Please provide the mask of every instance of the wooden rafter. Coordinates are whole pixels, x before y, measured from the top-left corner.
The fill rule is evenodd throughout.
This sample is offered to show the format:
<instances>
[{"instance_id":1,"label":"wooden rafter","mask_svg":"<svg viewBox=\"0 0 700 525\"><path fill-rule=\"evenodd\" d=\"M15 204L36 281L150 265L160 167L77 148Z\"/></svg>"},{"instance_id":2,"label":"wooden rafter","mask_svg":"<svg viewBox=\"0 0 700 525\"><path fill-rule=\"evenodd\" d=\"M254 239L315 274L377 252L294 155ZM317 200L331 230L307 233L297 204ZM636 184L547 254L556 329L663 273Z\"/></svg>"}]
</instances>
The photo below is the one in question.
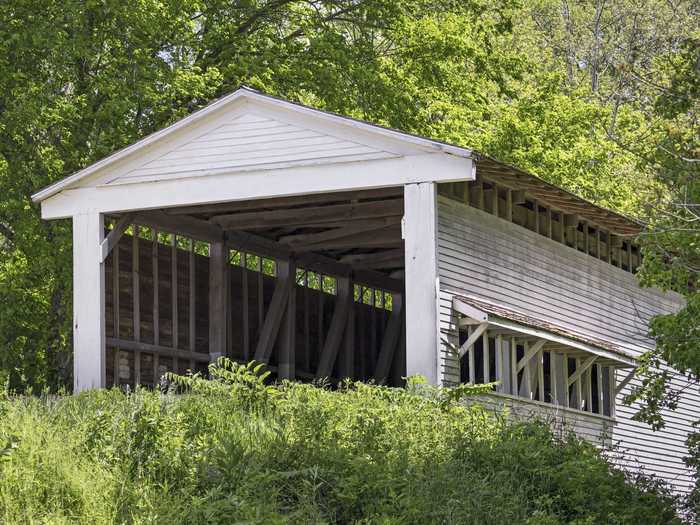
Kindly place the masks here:
<instances>
[{"instance_id":1,"label":"wooden rafter","mask_svg":"<svg viewBox=\"0 0 700 525\"><path fill-rule=\"evenodd\" d=\"M397 225L370 231L364 231L357 233L349 234L339 238L311 243L298 246L294 248L295 253L303 253L313 251L327 250L349 248L368 248L401 246L403 243L400 227Z\"/></svg>"},{"instance_id":2,"label":"wooden rafter","mask_svg":"<svg viewBox=\"0 0 700 525\"><path fill-rule=\"evenodd\" d=\"M168 215L218 215L238 212L268 210L315 204L332 204L369 199L381 199L402 196L404 189L400 186L369 190L351 191L334 193L312 194L297 196L237 201L206 205L184 206L164 210Z\"/></svg>"},{"instance_id":3,"label":"wooden rafter","mask_svg":"<svg viewBox=\"0 0 700 525\"><path fill-rule=\"evenodd\" d=\"M249 212L216 216L209 220L227 230L257 230L275 227L285 227L294 226L298 227L327 226L333 222L343 224L350 220L368 219L403 215L403 199L388 199L386 200L299 208Z\"/></svg>"},{"instance_id":4,"label":"wooden rafter","mask_svg":"<svg viewBox=\"0 0 700 525\"><path fill-rule=\"evenodd\" d=\"M279 243L290 245L293 249L302 246L312 246L317 244L345 238L362 233L369 232L382 229L392 225L399 224L401 219L398 216L384 218L360 220L351 222L348 225L334 228L322 232L291 235L284 236L278 239Z\"/></svg>"}]
</instances>

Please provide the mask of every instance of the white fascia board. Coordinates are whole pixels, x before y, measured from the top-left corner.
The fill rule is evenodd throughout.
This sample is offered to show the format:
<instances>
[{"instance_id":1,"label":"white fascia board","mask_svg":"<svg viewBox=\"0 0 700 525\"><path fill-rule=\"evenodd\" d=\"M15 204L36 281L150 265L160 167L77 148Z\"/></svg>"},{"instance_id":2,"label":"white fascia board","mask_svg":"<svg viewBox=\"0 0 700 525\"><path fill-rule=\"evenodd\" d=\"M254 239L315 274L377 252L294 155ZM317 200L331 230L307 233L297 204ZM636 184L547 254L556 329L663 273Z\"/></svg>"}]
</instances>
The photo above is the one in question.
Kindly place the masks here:
<instances>
[{"instance_id":1,"label":"white fascia board","mask_svg":"<svg viewBox=\"0 0 700 525\"><path fill-rule=\"evenodd\" d=\"M440 152L460 157L471 158L472 150L413 135L334 114L325 112L256 92L247 88L242 88L229 95L225 96L194 113L161 130L156 132L73 174L33 194L31 199L35 202L41 202L97 173L111 168L114 164L124 160L147 147L181 130L198 122L238 100L249 102L272 110L281 109L288 113L306 117L321 123L351 130L367 135L385 139L394 143L415 146L427 152Z\"/></svg>"},{"instance_id":2,"label":"white fascia board","mask_svg":"<svg viewBox=\"0 0 700 525\"><path fill-rule=\"evenodd\" d=\"M371 189L423 182L450 182L474 180L474 164L471 159L442 153L433 153L395 158L286 168L222 174L210 174L204 173L188 178L142 182L130 184L107 184L99 186L64 190L42 202L42 217L46 219L64 218L88 211L104 213L133 211L192 205L354 190Z\"/></svg>"}]
</instances>

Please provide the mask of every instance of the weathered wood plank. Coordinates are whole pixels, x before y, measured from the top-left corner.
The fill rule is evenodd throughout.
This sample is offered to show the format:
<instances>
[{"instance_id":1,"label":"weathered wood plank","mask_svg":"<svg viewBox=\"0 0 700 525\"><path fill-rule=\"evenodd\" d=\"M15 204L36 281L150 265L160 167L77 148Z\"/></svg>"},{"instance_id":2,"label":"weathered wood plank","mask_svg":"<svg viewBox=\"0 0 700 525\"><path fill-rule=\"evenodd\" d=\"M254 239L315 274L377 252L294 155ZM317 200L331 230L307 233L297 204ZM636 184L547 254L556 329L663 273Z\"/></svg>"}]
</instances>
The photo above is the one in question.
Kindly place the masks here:
<instances>
[{"instance_id":1,"label":"weathered wood plank","mask_svg":"<svg viewBox=\"0 0 700 525\"><path fill-rule=\"evenodd\" d=\"M349 278L340 278L337 282L337 292L334 311L330 326L324 342L320 357L319 364L316 373L316 378L321 378L330 377L337 357L338 351L347 322L348 312L352 305L352 286Z\"/></svg>"},{"instance_id":2,"label":"weathered wood plank","mask_svg":"<svg viewBox=\"0 0 700 525\"><path fill-rule=\"evenodd\" d=\"M281 325L284 314L288 305L288 297L291 290L290 282L294 282L288 274L277 279L275 289L266 315L265 315L255 353L255 360L261 363L268 363Z\"/></svg>"},{"instance_id":3,"label":"weathered wood plank","mask_svg":"<svg viewBox=\"0 0 700 525\"><path fill-rule=\"evenodd\" d=\"M383 338L375 370L374 379L377 384L384 384L388 378L400 336L400 333L403 328L403 321L404 317L402 296L399 294L392 295L392 309Z\"/></svg>"},{"instance_id":4,"label":"weathered wood plank","mask_svg":"<svg viewBox=\"0 0 700 525\"><path fill-rule=\"evenodd\" d=\"M122 216L114 226L110 233L107 236L100 244L101 262L105 261L107 257L117 245L126 230L132 222L134 215L129 213Z\"/></svg>"},{"instance_id":5,"label":"weathered wood plank","mask_svg":"<svg viewBox=\"0 0 700 525\"><path fill-rule=\"evenodd\" d=\"M403 199L388 199L378 201L331 205L289 209L269 210L215 216L210 221L226 230L256 230L274 227L282 227L323 226L334 223L345 223L350 220L369 219L392 216L400 216L403 211Z\"/></svg>"}]
</instances>

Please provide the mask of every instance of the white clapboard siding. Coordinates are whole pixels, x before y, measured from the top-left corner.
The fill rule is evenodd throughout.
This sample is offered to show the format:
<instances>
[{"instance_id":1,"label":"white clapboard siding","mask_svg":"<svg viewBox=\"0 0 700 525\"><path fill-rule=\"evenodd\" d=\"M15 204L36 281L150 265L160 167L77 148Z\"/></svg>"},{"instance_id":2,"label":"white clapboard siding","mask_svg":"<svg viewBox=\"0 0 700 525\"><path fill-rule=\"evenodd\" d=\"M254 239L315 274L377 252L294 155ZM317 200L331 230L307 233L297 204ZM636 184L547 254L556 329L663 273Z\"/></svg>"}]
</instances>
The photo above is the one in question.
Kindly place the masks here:
<instances>
[{"instance_id":1,"label":"white clapboard siding","mask_svg":"<svg viewBox=\"0 0 700 525\"><path fill-rule=\"evenodd\" d=\"M634 275L531 231L474 208L440 196L438 226L441 331L446 339L454 328L450 321L453 294L469 295L502 305L560 325L577 332L608 340L637 355L654 346L647 334L647 323L652 316L677 310L683 304L681 296L652 289L639 288ZM616 421L610 441L618 448L619 465L659 476L681 493L692 487L692 474L682 461L687 451L685 443L692 421L700 418L700 392L686 388L677 411L665 412L666 428L654 433L647 425L631 420L637 409L622 404L623 397L638 383L633 379L616 399ZM442 348L440 376L444 384L459 382L459 363L447 347ZM688 384L681 375L675 375L672 382L675 388L683 388Z\"/></svg>"},{"instance_id":2,"label":"white clapboard siding","mask_svg":"<svg viewBox=\"0 0 700 525\"><path fill-rule=\"evenodd\" d=\"M540 420L553 426L555 433L565 434L572 431L581 437L597 445L602 442L609 443L613 434L614 421L609 417L567 409L547 404L515 397L503 394L494 393L465 398L468 404L477 404L490 411L506 414L519 420L525 421Z\"/></svg>"},{"instance_id":3,"label":"white clapboard siding","mask_svg":"<svg viewBox=\"0 0 700 525\"><path fill-rule=\"evenodd\" d=\"M397 157L394 153L372 146L277 120L271 117L245 113L213 129L208 129L203 133L113 180L111 184L128 183L144 180L159 180L222 171L231 171L324 163L345 162L371 159Z\"/></svg>"}]
</instances>

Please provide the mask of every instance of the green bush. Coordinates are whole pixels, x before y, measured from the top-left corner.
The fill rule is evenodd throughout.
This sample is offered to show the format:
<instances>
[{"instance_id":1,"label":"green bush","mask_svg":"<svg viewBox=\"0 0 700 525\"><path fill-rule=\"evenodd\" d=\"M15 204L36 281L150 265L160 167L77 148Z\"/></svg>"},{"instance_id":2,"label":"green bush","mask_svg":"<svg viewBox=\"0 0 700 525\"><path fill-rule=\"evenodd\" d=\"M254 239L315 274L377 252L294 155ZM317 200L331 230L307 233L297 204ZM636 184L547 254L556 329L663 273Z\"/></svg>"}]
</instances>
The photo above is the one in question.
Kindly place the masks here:
<instances>
[{"instance_id":1,"label":"green bush","mask_svg":"<svg viewBox=\"0 0 700 525\"><path fill-rule=\"evenodd\" d=\"M173 385L168 392L102 390L71 397L7 397L0 402L0 522L5 523L331 523L386 524L438 523L481 524L680 524L674 513L674 501L659 485L647 480L632 480L606 462L596 448L571 436L557 440L544 423L516 424L474 406L465 406L459 399L474 388L436 389L412 381L405 390L350 383L337 390L291 382L271 386L251 366L242 367L223 360L210 381L197 377L171 377Z\"/></svg>"}]
</instances>

